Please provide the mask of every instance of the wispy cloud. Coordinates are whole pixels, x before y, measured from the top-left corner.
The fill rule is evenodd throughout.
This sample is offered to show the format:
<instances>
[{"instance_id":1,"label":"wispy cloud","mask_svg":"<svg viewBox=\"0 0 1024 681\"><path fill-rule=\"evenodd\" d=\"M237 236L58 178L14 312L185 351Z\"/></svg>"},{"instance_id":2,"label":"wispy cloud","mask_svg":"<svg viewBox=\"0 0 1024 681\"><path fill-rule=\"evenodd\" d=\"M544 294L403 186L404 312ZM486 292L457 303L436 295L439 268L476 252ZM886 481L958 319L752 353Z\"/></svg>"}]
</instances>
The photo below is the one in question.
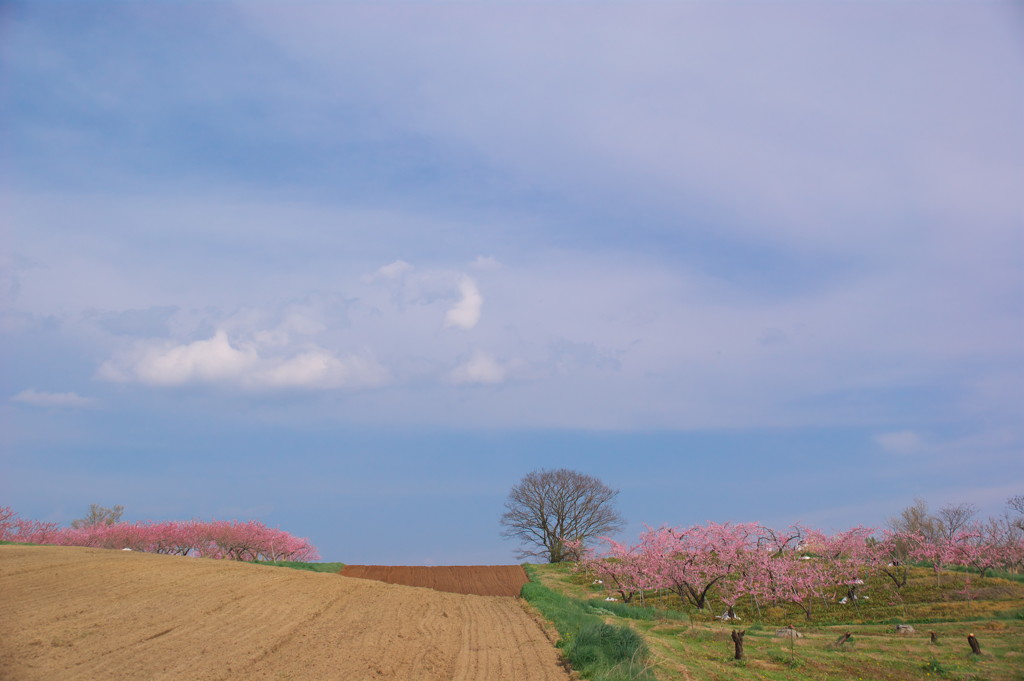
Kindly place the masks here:
<instances>
[{"instance_id":1,"label":"wispy cloud","mask_svg":"<svg viewBox=\"0 0 1024 681\"><path fill-rule=\"evenodd\" d=\"M498 259L492 256L487 256L479 255L468 265L472 269L482 271L492 271L501 269L503 265Z\"/></svg>"},{"instance_id":2,"label":"wispy cloud","mask_svg":"<svg viewBox=\"0 0 1024 681\"><path fill-rule=\"evenodd\" d=\"M414 269L412 265L405 261L399 259L387 265L382 266L373 274L368 276L365 281L371 282L378 279L395 279Z\"/></svg>"},{"instance_id":3,"label":"wispy cloud","mask_svg":"<svg viewBox=\"0 0 1024 681\"><path fill-rule=\"evenodd\" d=\"M506 376L506 370L495 358L482 351L477 351L468 359L456 367L450 374L450 381L456 384L497 384L503 382Z\"/></svg>"},{"instance_id":4,"label":"wispy cloud","mask_svg":"<svg viewBox=\"0 0 1024 681\"><path fill-rule=\"evenodd\" d=\"M362 356L352 355L340 359L324 349L315 349L301 354L256 372L245 382L250 385L276 387L317 388L354 388L375 387L385 384L389 379L389 372L371 356Z\"/></svg>"},{"instance_id":5,"label":"wispy cloud","mask_svg":"<svg viewBox=\"0 0 1024 681\"><path fill-rule=\"evenodd\" d=\"M84 397L73 392L57 393L38 391L34 389L26 389L10 398L14 402L40 407L93 408L99 403L94 398Z\"/></svg>"}]
</instances>

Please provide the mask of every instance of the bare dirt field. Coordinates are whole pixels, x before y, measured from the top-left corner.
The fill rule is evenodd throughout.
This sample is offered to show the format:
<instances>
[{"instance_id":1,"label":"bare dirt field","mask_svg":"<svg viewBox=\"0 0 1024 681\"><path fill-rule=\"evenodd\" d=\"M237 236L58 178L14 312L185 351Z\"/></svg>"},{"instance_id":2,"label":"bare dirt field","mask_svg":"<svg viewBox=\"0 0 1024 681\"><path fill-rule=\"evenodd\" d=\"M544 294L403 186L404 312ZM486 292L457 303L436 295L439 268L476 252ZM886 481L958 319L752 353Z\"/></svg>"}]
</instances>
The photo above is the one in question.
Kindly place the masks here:
<instances>
[{"instance_id":1,"label":"bare dirt field","mask_svg":"<svg viewBox=\"0 0 1024 681\"><path fill-rule=\"evenodd\" d=\"M439 566L435 567L415 566L374 566L346 565L341 572L342 576L376 580L388 583L431 588L436 590L454 593L493 596L518 596L523 585L529 581L523 567L516 565L488 566Z\"/></svg>"},{"instance_id":2,"label":"bare dirt field","mask_svg":"<svg viewBox=\"0 0 1024 681\"><path fill-rule=\"evenodd\" d=\"M0 545L0 678L4 681L186 679L198 681L236 679L316 681L334 679L353 681L386 679L433 680L568 680L550 640L517 598L460 595L335 575L221 561L95 549Z\"/></svg>"}]
</instances>

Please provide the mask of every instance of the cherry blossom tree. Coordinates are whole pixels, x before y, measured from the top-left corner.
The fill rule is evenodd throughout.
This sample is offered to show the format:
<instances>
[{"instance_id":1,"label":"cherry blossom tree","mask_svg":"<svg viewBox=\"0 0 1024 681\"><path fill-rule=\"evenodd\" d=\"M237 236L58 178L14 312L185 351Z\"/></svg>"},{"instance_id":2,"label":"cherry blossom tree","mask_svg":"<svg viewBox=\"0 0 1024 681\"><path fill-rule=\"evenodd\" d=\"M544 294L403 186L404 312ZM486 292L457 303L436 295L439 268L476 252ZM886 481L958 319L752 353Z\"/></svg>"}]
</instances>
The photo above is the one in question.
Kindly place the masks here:
<instances>
[{"instance_id":1,"label":"cherry blossom tree","mask_svg":"<svg viewBox=\"0 0 1024 681\"><path fill-rule=\"evenodd\" d=\"M607 537L599 537L599 541L604 543L606 549L600 555L593 550L584 550L579 547L572 547L582 554L576 568L600 581L608 592L617 594L623 602L628 603L637 595L657 587L655 581L643 568L643 560L639 545L628 546L615 541Z\"/></svg>"},{"instance_id":2,"label":"cherry blossom tree","mask_svg":"<svg viewBox=\"0 0 1024 681\"><path fill-rule=\"evenodd\" d=\"M826 589L834 583L834 576L827 561L802 555L798 552L790 551L775 558L777 570L775 572L775 600L795 604L802 610L807 620L811 621L815 600L824 600Z\"/></svg>"},{"instance_id":3,"label":"cherry blossom tree","mask_svg":"<svg viewBox=\"0 0 1024 681\"><path fill-rule=\"evenodd\" d=\"M870 550L873 555L873 560L877 570L891 580L897 592L907 586L910 572L910 564L917 547L923 541L920 534L888 530L884 530L881 539L870 546Z\"/></svg>"},{"instance_id":4,"label":"cherry blossom tree","mask_svg":"<svg viewBox=\"0 0 1024 681\"><path fill-rule=\"evenodd\" d=\"M858 526L853 528L830 535L814 530L809 534L805 547L815 559L822 562L836 585L844 587L846 591L846 598L852 601L858 598L857 587L863 584L875 566L875 557L871 549L870 541L875 532L875 528Z\"/></svg>"},{"instance_id":5,"label":"cherry blossom tree","mask_svg":"<svg viewBox=\"0 0 1024 681\"><path fill-rule=\"evenodd\" d=\"M707 606L710 592L717 585L733 575L741 572L746 553L753 544L754 523L738 525L710 523L683 529L664 527L655 530L649 529L641 536L639 564L657 586L672 591L684 602L688 602L702 612ZM736 594L730 590L730 597Z\"/></svg>"},{"instance_id":6,"label":"cherry blossom tree","mask_svg":"<svg viewBox=\"0 0 1024 681\"><path fill-rule=\"evenodd\" d=\"M945 559L948 563L975 568L983 579L990 570L1010 565L1016 561L1013 528L995 517L985 522L975 522L968 525L950 539L946 547Z\"/></svg>"},{"instance_id":7,"label":"cherry blossom tree","mask_svg":"<svg viewBox=\"0 0 1024 681\"><path fill-rule=\"evenodd\" d=\"M59 525L55 523L43 522L22 518L10 507L0 507L0 540L18 542L40 544L47 544L54 543L59 531Z\"/></svg>"},{"instance_id":8,"label":"cherry blossom tree","mask_svg":"<svg viewBox=\"0 0 1024 681\"><path fill-rule=\"evenodd\" d=\"M0 506L0 541L4 541L7 540L8 534L13 532L14 522L17 516L17 515L10 506Z\"/></svg>"},{"instance_id":9,"label":"cherry blossom tree","mask_svg":"<svg viewBox=\"0 0 1024 681\"><path fill-rule=\"evenodd\" d=\"M783 531L762 527L758 541L759 548L749 565L750 570L748 591L753 596L766 602L791 603L798 606L808 620L812 619L815 599L823 599L829 586L834 586L837 580L830 561L809 555L810 543L823 535L814 532L799 524L795 524Z\"/></svg>"},{"instance_id":10,"label":"cherry blossom tree","mask_svg":"<svg viewBox=\"0 0 1024 681\"><path fill-rule=\"evenodd\" d=\"M61 528L55 523L44 523L19 518L5 506L0 512L0 539L31 543L115 549L124 549L177 555L246 561L311 561L320 558L315 548L308 540L255 521L242 522L232 521L173 521L157 523L99 523L69 528Z\"/></svg>"}]
</instances>

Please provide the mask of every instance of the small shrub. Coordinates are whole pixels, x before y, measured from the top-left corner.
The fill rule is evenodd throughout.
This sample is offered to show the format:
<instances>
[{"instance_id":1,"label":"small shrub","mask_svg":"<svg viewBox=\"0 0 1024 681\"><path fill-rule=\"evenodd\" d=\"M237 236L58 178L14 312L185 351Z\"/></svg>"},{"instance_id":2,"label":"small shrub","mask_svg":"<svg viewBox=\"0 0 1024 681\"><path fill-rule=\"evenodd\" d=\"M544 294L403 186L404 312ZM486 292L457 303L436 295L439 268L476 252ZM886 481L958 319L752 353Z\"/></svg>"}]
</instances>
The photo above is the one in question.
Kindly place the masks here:
<instances>
[{"instance_id":1,"label":"small shrub","mask_svg":"<svg viewBox=\"0 0 1024 681\"><path fill-rule=\"evenodd\" d=\"M768 654L769 659L775 663L787 666L791 668L797 668L802 666L803 662L798 658L789 653L780 651L775 651Z\"/></svg>"}]
</instances>

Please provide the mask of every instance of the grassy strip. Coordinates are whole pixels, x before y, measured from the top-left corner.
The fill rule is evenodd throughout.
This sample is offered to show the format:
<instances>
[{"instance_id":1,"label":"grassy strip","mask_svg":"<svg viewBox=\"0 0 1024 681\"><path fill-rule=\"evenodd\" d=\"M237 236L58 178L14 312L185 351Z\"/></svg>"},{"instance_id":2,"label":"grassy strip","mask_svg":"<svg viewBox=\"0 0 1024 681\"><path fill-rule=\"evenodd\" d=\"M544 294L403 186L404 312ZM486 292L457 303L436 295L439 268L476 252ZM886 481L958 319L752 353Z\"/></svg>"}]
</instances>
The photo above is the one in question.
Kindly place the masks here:
<instances>
[{"instance_id":1,"label":"grassy strip","mask_svg":"<svg viewBox=\"0 0 1024 681\"><path fill-rule=\"evenodd\" d=\"M606 624L594 608L579 600L570 598L534 581L523 586L521 595L553 623L560 636L559 646L567 660L582 677L596 681L654 681L648 665L649 652L642 637L630 627ZM533 580L531 566L526 566L527 572Z\"/></svg>"},{"instance_id":2,"label":"grassy strip","mask_svg":"<svg viewBox=\"0 0 1024 681\"><path fill-rule=\"evenodd\" d=\"M987 573L987 578L997 578L1024 584L1024 574L1016 573L995 569L990 569ZM971 566L950 565L952 566L944 566L943 570L948 572L957 573L963 573L976 575L980 575L980 571ZM927 567L932 567L928 563Z\"/></svg>"},{"instance_id":3,"label":"grassy strip","mask_svg":"<svg viewBox=\"0 0 1024 681\"><path fill-rule=\"evenodd\" d=\"M326 562L322 563L289 561L256 561L256 564L290 568L317 572L332 573L336 573L341 571L345 564L340 562Z\"/></svg>"},{"instance_id":4,"label":"grassy strip","mask_svg":"<svg viewBox=\"0 0 1024 681\"><path fill-rule=\"evenodd\" d=\"M686 614L680 611L666 610L650 606L643 606L611 601L602 602L591 600L585 602L589 609L596 614L603 615L614 615L622 618L646 621L657 620L684 620L688 619Z\"/></svg>"}]
</instances>

